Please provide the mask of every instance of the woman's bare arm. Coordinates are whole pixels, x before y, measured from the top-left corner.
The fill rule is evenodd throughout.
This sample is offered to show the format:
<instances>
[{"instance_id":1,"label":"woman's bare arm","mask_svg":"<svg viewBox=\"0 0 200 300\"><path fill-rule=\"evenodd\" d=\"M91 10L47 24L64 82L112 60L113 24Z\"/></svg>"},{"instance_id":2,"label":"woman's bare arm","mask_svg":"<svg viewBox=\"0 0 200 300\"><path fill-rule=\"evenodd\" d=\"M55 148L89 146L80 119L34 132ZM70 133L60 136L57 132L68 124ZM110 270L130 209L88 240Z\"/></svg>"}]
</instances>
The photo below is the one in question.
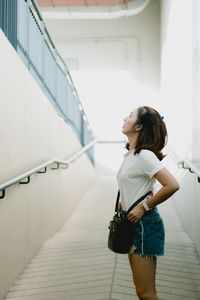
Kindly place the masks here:
<instances>
[{"instance_id":1,"label":"woman's bare arm","mask_svg":"<svg viewBox=\"0 0 200 300\"><path fill-rule=\"evenodd\" d=\"M167 168L164 168L162 169L154 175L154 176L162 186L159 190L159 191L155 193L152 197L148 198L145 202L146 202L149 208L151 208L163 202L173 195L179 188L179 184L175 177L171 174Z\"/></svg>"}]
</instances>

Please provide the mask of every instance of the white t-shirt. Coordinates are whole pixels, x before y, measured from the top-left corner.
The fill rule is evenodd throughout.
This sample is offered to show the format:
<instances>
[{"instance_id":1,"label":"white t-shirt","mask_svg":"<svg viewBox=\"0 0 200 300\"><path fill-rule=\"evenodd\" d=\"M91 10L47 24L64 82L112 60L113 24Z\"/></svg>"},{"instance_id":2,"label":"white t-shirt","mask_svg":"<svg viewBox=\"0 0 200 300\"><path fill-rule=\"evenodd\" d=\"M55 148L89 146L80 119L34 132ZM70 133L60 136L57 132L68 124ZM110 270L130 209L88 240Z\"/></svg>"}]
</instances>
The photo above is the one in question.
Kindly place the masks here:
<instances>
[{"instance_id":1,"label":"white t-shirt","mask_svg":"<svg viewBox=\"0 0 200 300\"><path fill-rule=\"evenodd\" d=\"M139 154L134 155L132 152L129 156L125 156L121 166L117 173L117 177L120 193L120 199L123 210L128 210L131 205L142 196L146 194L150 190L151 190L156 181L153 176L160 170L164 167L160 161L154 153L150 150L142 149Z\"/></svg>"}]
</instances>

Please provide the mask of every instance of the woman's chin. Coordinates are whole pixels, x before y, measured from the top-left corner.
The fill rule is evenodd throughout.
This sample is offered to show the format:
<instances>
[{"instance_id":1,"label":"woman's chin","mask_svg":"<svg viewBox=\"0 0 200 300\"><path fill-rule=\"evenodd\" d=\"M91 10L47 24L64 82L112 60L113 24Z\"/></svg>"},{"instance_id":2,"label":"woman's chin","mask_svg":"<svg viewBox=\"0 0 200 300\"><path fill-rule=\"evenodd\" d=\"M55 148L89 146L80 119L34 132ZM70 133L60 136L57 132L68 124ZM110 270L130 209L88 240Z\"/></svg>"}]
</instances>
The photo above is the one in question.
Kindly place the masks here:
<instances>
[{"instance_id":1,"label":"woman's chin","mask_svg":"<svg viewBox=\"0 0 200 300\"><path fill-rule=\"evenodd\" d=\"M124 134L126 134L126 132L123 127L121 132Z\"/></svg>"}]
</instances>

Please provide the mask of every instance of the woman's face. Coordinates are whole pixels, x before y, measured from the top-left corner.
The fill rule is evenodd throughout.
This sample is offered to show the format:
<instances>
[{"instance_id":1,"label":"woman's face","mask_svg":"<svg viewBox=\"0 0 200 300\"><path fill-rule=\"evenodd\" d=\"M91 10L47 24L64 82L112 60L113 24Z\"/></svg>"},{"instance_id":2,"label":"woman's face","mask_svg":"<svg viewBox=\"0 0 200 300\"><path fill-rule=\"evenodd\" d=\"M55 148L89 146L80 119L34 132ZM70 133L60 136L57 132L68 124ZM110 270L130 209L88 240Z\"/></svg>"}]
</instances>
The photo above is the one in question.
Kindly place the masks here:
<instances>
[{"instance_id":1,"label":"woman's face","mask_svg":"<svg viewBox=\"0 0 200 300\"><path fill-rule=\"evenodd\" d=\"M124 120L124 124L122 128L122 133L127 134L125 135L134 134L136 132L135 127L135 126L137 119L137 109L133 110Z\"/></svg>"}]
</instances>

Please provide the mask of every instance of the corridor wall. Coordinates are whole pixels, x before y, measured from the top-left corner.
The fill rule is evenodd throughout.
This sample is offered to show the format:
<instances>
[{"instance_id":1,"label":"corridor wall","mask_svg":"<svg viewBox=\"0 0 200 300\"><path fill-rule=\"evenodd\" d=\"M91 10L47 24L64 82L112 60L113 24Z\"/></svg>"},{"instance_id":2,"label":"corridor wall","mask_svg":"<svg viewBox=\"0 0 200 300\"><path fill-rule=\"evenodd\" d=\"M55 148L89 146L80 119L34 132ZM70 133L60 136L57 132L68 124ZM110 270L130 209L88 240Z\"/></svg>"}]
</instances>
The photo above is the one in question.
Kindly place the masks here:
<instances>
[{"instance_id":1,"label":"corridor wall","mask_svg":"<svg viewBox=\"0 0 200 300\"><path fill-rule=\"evenodd\" d=\"M175 153L179 160L185 159L192 160L198 168L199 167L200 157L200 123L199 119L200 109L199 92L200 80L199 59L200 55L199 44L199 29L200 24L199 17L199 1L175 0L177 1L167 0L161 0L161 87L163 111L165 111L165 117L169 130L169 144ZM197 176L187 171L183 170L177 172L180 182L180 191L175 195L174 199L176 199L174 203L181 220L184 227L196 246L197 250L200 255L200 237L197 229L200 225L199 213L200 211L200 184L197 180Z\"/></svg>"},{"instance_id":2,"label":"corridor wall","mask_svg":"<svg viewBox=\"0 0 200 300\"><path fill-rule=\"evenodd\" d=\"M5 198L0 201L0 235L1 239L0 248L0 300L4 296L9 288L44 242L52 235L57 232L86 192L91 183L96 179L96 171L85 153L66 169L53 170L49 169L46 174L35 174L28 185L22 185L18 184L7 189ZM82 148L71 127L60 118L32 76L21 61L16 52L0 29L0 80L1 84L0 103L0 135L1 139L0 172L0 179L1 183L46 161L53 158L66 159Z\"/></svg>"}]
</instances>

